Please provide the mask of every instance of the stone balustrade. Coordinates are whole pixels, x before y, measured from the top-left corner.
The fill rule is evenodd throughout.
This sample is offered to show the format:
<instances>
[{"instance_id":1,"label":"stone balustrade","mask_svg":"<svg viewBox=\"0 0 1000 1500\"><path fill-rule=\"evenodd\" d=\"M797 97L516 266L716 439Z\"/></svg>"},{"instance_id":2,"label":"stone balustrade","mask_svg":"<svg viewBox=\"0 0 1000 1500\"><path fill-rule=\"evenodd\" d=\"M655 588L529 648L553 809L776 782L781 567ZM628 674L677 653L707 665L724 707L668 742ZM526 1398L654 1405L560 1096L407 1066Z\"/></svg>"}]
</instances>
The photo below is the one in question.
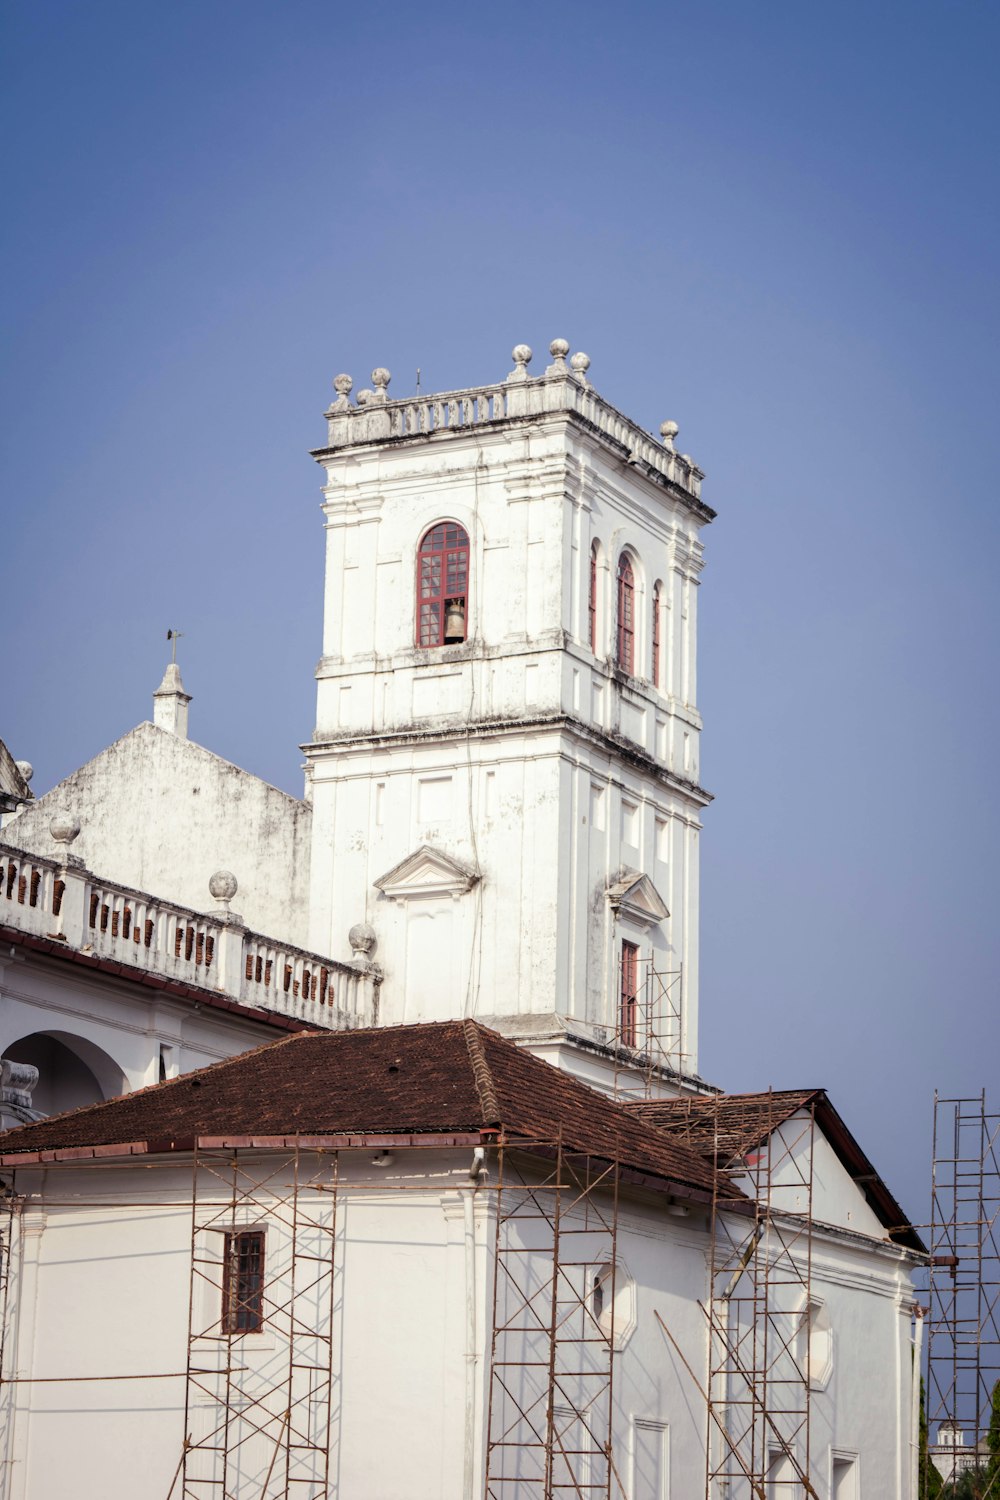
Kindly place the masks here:
<instances>
[{"instance_id":1,"label":"stone balustrade","mask_svg":"<svg viewBox=\"0 0 1000 1500\"><path fill-rule=\"evenodd\" d=\"M270 1010L330 1029L346 1029L373 1024L379 970L365 961L344 963L289 946L247 930L237 916L225 909L212 913L200 913L94 877L74 856L52 861L0 844L0 924L163 978L202 987L249 1006Z\"/></svg>"},{"instance_id":2,"label":"stone balustrade","mask_svg":"<svg viewBox=\"0 0 1000 1500\"><path fill-rule=\"evenodd\" d=\"M390 401L387 395L388 371L372 372L378 389L359 393L357 407L350 400L351 377L338 376L335 385L340 395L327 412L329 449L474 429L516 418L528 418L566 411L573 412L623 449L627 461L700 500L703 473L688 455L677 454L673 446L677 425L667 421L661 429L661 443L598 395L586 379L587 356L574 356L572 370L559 355L543 376L529 377L522 360L510 377L498 384Z\"/></svg>"}]
</instances>

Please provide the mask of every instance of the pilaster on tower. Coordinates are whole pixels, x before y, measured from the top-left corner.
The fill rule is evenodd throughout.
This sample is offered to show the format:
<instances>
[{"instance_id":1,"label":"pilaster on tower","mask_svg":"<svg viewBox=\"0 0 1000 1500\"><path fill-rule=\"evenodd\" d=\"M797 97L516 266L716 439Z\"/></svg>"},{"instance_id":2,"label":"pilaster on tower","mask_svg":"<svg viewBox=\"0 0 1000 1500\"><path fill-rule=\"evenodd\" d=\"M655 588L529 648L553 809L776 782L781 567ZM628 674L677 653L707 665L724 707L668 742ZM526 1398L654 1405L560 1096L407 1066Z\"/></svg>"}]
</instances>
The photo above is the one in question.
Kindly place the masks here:
<instances>
[{"instance_id":1,"label":"pilaster on tower","mask_svg":"<svg viewBox=\"0 0 1000 1500\"><path fill-rule=\"evenodd\" d=\"M599 396L588 381L589 358L556 339L543 375L530 376L531 349L518 344L511 373L496 385L397 400L388 396L389 372L379 367L353 405L350 377L337 376L326 445L313 455L325 471L326 586L315 732L305 749L313 807L310 940L321 950L355 921L372 924L385 977L382 1021L417 1021L473 1015L536 1034L564 1023L591 1040L641 1046L628 973L663 976L662 1034L678 1072L696 1071L699 811L710 799L698 784L699 717L696 705L696 593L702 564L701 529L715 514L701 501L701 470L673 448L677 424L664 422L658 442Z\"/></svg>"}]
</instances>

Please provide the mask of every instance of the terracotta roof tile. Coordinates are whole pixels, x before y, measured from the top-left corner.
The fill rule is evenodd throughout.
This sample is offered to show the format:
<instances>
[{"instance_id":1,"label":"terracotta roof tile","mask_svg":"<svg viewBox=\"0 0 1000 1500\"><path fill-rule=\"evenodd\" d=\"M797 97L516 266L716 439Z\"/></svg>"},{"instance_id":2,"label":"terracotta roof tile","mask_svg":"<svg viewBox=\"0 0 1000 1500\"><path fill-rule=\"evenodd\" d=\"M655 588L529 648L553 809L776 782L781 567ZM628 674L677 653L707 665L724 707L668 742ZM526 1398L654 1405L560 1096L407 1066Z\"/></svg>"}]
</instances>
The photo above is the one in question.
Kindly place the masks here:
<instances>
[{"instance_id":1,"label":"terracotta roof tile","mask_svg":"<svg viewBox=\"0 0 1000 1500\"><path fill-rule=\"evenodd\" d=\"M672 1139L609 1098L474 1021L344 1031L300 1033L159 1085L8 1132L0 1146L4 1160L14 1162L20 1154L145 1143L151 1151L190 1146L197 1137L320 1135L445 1135L482 1131L502 1133L506 1139L554 1144L560 1135L569 1149L612 1160L638 1173L707 1194L712 1190L713 1167L685 1142ZM743 1194L726 1183L724 1193L738 1200Z\"/></svg>"},{"instance_id":2,"label":"terracotta roof tile","mask_svg":"<svg viewBox=\"0 0 1000 1500\"><path fill-rule=\"evenodd\" d=\"M824 1089L800 1089L633 1103L626 1110L674 1141L701 1154L706 1162L738 1176L746 1154L763 1144L770 1134L802 1109L813 1108L817 1126L893 1241L923 1254L927 1251L921 1237L829 1099Z\"/></svg>"}]
</instances>

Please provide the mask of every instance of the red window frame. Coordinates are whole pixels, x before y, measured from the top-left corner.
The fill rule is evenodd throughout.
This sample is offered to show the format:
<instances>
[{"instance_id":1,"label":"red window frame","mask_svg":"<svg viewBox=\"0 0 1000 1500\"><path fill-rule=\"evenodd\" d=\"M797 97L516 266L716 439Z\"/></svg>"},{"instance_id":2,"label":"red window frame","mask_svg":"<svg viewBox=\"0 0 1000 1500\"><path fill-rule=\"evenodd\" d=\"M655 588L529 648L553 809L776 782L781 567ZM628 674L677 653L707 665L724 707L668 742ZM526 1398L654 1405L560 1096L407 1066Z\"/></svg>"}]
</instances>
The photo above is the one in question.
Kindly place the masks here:
<instances>
[{"instance_id":1,"label":"red window frame","mask_svg":"<svg viewBox=\"0 0 1000 1500\"><path fill-rule=\"evenodd\" d=\"M654 586L652 611L652 684L659 689L660 683L660 670L661 648L660 634L661 622L661 592L659 582Z\"/></svg>"},{"instance_id":2,"label":"red window frame","mask_svg":"<svg viewBox=\"0 0 1000 1500\"><path fill-rule=\"evenodd\" d=\"M618 564L617 581L617 660L619 667L630 675L634 675L634 639L635 635L634 598L635 589L634 574L628 555L623 553Z\"/></svg>"},{"instance_id":3,"label":"red window frame","mask_svg":"<svg viewBox=\"0 0 1000 1500\"><path fill-rule=\"evenodd\" d=\"M589 633L590 647L593 653L597 655L597 590L598 568L598 549L596 542L592 544L590 556L589 595Z\"/></svg>"},{"instance_id":4,"label":"red window frame","mask_svg":"<svg viewBox=\"0 0 1000 1500\"><path fill-rule=\"evenodd\" d=\"M260 1332L264 1325L263 1291L264 1283L264 1254L265 1234L263 1230L240 1230L226 1232L224 1246L224 1263L222 1297L222 1331L226 1334L240 1334Z\"/></svg>"},{"instance_id":5,"label":"red window frame","mask_svg":"<svg viewBox=\"0 0 1000 1500\"><path fill-rule=\"evenodd\" d=\"M622 1045L633 1048L637 1045L637 1022L639 975L639 945L623 939L621 951L621 977L619 1003L619 1038Z\"/></svg>"},{"instance_id":6,"label":"red window frame","mask_svg":"<svg viewBox=\"0 0 1000 1500\"><path fill-rule=\"evenodd\" d=\"M418 547L416 570L416 605L415 634L416 644L421 647L436 647L448 644L457 644L466 639L468 631L468 585L470 546L468 534L457 522L441 521L432 526L424 535ZM444 638L448 604L461 603L463 618L463 634L459 637Z\"/></svg>"}]
</instances>

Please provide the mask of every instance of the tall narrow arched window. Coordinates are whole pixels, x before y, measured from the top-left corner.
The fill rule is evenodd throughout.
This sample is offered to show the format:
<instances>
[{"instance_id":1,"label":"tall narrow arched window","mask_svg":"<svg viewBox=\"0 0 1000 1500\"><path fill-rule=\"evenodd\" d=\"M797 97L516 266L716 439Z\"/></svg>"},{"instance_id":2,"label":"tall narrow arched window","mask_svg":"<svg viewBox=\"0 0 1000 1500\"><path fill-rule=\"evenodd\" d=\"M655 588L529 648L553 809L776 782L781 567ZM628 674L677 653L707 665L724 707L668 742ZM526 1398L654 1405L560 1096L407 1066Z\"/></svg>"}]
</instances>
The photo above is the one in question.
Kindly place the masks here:
<instances>
[{"instance_id":1,"label":"tall narrow arched window","mask_svg":"<svg viewBox=\"0 0 1000 1500\"><path fill-rule=\"evenodd\" d=\"M417 558L417 608L416 631L418 646L429 647L461 643L467 636L469 553L469 536L461 526L453 522L439 522L426 532L419 546Z\"/></svg>"},{"instance_id":2,"label":"tall narrow arched window","mask_svg":"<svg viewBox=\"0 0 1000 1500\"><path fill-rule=\"evenodd\" d=\"M635 590L633 569L628 555L623 553L619 562L617 576L617 660L619 667L630 675L634 675L634 642L635 630L634 597Z\"/></svg>"},{"instance_id":3,"label":"tall narrow arched window","mask_svg":"<svg viewBox=\"0 0 1000 1500\"><path fill-rule=\"evenodd\" d=\"M661 658L661 586L659 582L654 585L652 608L652 672L651 679L654 687L660 688Z\"/></svg>"},{"instance_id":4,"label":"tall narrow arched window","mask_svg":"<svg viewBox=\"0 0 1000 1500\"><path fill-rule=\"evenodd\" d=\"M597 541L592 544L590 555L589 588L589 641L592 652L597 655L598 647L598 611L597 607L598 593L598 565L599 549Z\"/></svg>"}]
</instances>

